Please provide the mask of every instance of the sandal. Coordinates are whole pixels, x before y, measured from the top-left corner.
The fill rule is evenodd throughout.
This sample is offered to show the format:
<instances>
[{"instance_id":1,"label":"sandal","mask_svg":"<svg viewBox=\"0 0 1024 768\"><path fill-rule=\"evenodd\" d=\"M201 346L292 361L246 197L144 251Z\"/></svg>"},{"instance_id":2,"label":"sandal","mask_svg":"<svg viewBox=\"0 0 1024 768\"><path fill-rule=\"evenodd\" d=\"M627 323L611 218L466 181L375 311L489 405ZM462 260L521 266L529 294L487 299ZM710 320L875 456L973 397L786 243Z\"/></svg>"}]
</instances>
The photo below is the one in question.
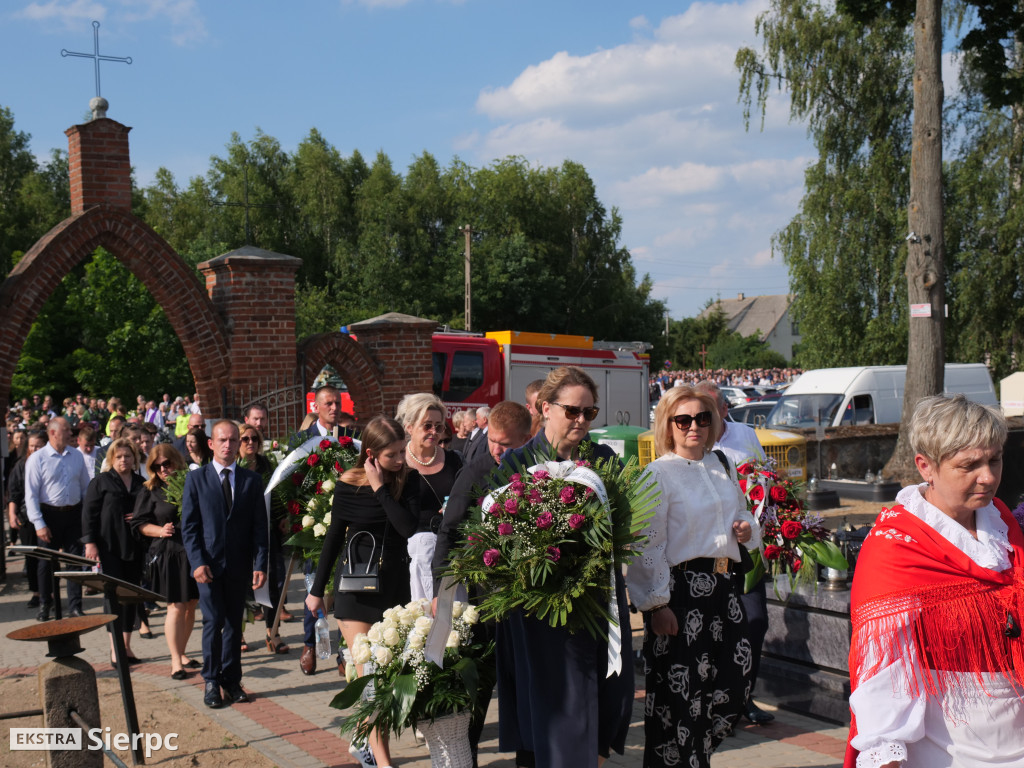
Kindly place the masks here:
<instances>
[{"instance_id":1,"label":"sandal","mask_svg":"<svg viewBox=\"0 0 1024 768\"><path fill-rule=\"evenodd\" d=\"M276 654L286 654L290 652L290 648L281 640L279 636L276 639L277 643L268 635L266 638L266 643L268 652Z\"/></svg>"}]
</instances>

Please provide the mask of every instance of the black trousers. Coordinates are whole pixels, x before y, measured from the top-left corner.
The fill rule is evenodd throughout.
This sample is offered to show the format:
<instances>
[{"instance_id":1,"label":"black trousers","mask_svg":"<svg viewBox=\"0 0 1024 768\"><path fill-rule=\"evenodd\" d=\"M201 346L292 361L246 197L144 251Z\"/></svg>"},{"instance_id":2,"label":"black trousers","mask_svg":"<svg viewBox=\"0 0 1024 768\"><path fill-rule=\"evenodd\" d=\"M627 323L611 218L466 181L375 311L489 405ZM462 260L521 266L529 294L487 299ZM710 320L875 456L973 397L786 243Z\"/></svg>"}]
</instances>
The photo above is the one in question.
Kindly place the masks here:
<instances>
[{"instance_id":1,"label":"black trousers","mask_svg":"<svg viewBox=\"0 0 1024 768\"><path fill-rule=\"evenodd\" d=\"M47 505L41 505L44 523L49 530L51 539L49 543L38 542L50 549L61 550L70 554L82 555L84 548L80 540L82 536L82 507L80 503L69 510L57 511ZM39 559L38 564L38 582L41 604L50 605L53 599L53 582L49 560ZM68 581L66 585L69 610L82 610L82 588L80 583Z\"/></svg>"},{"instance_id":2,"label":"black trousers","mask_svg":"<svg viewBox=\"0 0 1024 768\"><path fill-rule=\"evenodd\" d=\"M752 666L750 687L752 697L757 681L763 644L769 625L766 600L766 582L762 579L753 590L740 596L746 618L752 654Z\"/></svg>"},{"instance_id":3,"label":"black trousers","mask_svg":"<svg viewBox=\"0 0 1024 768\"><path fill-rule=\"evenodd\" d=\"M25 570L27 578L30 593L39 593L39 565L40 561L36 558L27 556L25 560ZM33 525L26 520L23 524L19 519L18 531L20 543L25 546L36 546L39 542Z\"/></svg>"}]
</instances>

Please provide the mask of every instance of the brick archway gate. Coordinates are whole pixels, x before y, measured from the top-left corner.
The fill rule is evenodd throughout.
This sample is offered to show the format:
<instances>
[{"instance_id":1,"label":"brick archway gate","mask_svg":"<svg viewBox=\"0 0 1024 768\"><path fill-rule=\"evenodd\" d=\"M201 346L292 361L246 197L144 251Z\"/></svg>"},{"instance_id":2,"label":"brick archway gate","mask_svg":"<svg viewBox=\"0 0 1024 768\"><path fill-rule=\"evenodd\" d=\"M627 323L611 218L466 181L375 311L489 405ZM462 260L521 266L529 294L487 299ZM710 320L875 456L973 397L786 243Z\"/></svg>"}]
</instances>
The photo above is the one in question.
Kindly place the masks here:
<instances>
[{"instance_id":1,"label":"brick archway gate","mask_svg":"<svg viewBox=\"0 0 1024 768\"><path fill-rule=\"evenodd\" d=\"M101 246L109 251L145 285L163 309L180 340L191 367L202 402L212 405L221 403L223 389L229 380L228 355L223 324L192 270L154 230L131 214L114 206L103 204L76 213L56 226L35 244L0 285L0 402L8 401L13 375L25 340L34 321L50 294L63 277Z\"/></svg>"},{"instance_id":2,"label":"brick archway gate","mask_svg":"<svg viewBox=\"0 0 1024 768\"><path fill-rule=\"evenodd\" d=\"M365 349L348 335L339 333L324 333L309 337L300 344L298 352L303 372L303 379L307 387L327 364L331 365L346 383L356 411L354 415L362 421L385 411L380 370Z\"/></svg>"},{"instance_id":3,"label":"brick archway gate","mask_svg":"<svg viewBox=\"0 0 1024 768\"><path fill-rule=\"evenodd\" d=\"M127 127L102 115L88 122L68 128L72 215L41 237L0 285L0 403L8 402L14 370L33 321L60 280L101 246L108 250L144 284L164 310L185 351L207 419L222 417L240 418L242 407L265 383L268 372L285 380L311 382L324 363L331 363L346 375L362 419L393 412L402 394L431 390L431 333L435 322L392 312L351 326L360 342L339 333L324 334L305 341L299 358L295 334L295 275L301 264L301 259L246 246L198 265L206 284L154 230L131 213L131 171ZM302 419L303 406L300 392L290 415L283 423L292 428Z\"/></svg>"}]
</instances>

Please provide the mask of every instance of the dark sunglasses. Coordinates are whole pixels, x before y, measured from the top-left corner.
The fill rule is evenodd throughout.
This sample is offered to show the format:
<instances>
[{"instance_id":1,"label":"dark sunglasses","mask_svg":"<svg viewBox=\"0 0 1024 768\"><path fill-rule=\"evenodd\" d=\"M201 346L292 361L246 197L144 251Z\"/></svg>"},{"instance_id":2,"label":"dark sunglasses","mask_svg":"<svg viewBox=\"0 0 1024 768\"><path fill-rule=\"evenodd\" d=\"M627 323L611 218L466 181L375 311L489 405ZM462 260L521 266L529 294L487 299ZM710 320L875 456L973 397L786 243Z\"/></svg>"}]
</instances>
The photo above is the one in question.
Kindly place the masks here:
<instances>
[{"instance_id":1,"label":"dark sunglasses","mask_svg":"<svg viewBox=\"0 0 1024 768\"><path fill-rule=\"evenodd\" d=\"M240 441L247 444L252 443L257 441L257 438L256 438L249 436L245 436L240 438Z\"/></svg>"},{"instance_id":2,"label":"dark sunglasses","mask_svg":"<svg viewBox=\"0 0 1024 768\"><path fill-rule=\"evenodd\" d=\"M712 422L712 411L703 411L693 416L686 414L674 416L670 419L678 428L685 431L690 429L691 425L695 421L698 428L706 428L711 426Z\"/></svg>"},{"instance_id":3,"label":"dark sunglasses","mask_svg":"<svg viewBox=\"0 0 1024 768\"><path fill-rule=\"evenodd\" d=\"M153 464L153 467L156 471L160 471L164 469L174 469L174 463L169 460L167 461L159 462Z\"/></svg>"},{"instance_id":4,"label":"dark sunglasses","mask_svg":"<svg viewBox=\"0 0 1024 768\"><path fill-rule=\"evenodd\" d=\"M561 404L556 402L551 403L564 409L566 417L570 420L576 420L582 415L586 421L591 421L596 418L600 410L598 406L586 407L570 406Z\"/></svg>"}]
</instances>

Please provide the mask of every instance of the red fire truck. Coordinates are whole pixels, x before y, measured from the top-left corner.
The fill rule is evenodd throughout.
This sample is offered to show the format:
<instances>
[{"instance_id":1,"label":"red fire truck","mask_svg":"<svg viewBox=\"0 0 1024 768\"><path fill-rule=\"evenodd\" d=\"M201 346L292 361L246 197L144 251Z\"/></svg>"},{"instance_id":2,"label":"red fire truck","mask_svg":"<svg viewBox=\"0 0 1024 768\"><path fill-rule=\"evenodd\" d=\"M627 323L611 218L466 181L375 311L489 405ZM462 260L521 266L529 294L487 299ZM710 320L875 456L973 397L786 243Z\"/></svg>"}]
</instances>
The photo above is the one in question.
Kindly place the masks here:
<instances>
[{"instance_id":1,"label":"red fire truck","mask_svg":"<svg viewBox=\"0 0 1024 768\"><path fill-rule=\"evenodd\" d=\"M569 365L580 367L593 378L598 388L600 412L591 427L615 425L649 426L648 374L649 360L646 342L602 342L583 336L505 331L483 334L449 331L436 333L432 337L433 390L445 403L449 420L456 411L484 405L492 406L505 399L525 402L525 388L533 380L542 379L554 368ZM342 391L342 409L352 414L352 401L347 391ZM311 391L307 396L308 409L312 411L314 395Z\"/></svg>"},{"instance_id":2,"label":"red fire truck","mask_svg":"<svg viewBox=\"0 0 1024 768\"><path fill-rule=\"evenodd\" d=\"M438 333L433 336L433 391L446 403L449 419L455 411L483 405L491 406L505 399L525 402L525 387L533 380L542 379L554 368L569 365L580 367L593 378L598 387L600 412L592 427L623 424L647 427L649 419L648 380L649 360L644 342L599 342L583 336L503 331L478 335L459 333Z\"/></svg>"}]
</instances>

